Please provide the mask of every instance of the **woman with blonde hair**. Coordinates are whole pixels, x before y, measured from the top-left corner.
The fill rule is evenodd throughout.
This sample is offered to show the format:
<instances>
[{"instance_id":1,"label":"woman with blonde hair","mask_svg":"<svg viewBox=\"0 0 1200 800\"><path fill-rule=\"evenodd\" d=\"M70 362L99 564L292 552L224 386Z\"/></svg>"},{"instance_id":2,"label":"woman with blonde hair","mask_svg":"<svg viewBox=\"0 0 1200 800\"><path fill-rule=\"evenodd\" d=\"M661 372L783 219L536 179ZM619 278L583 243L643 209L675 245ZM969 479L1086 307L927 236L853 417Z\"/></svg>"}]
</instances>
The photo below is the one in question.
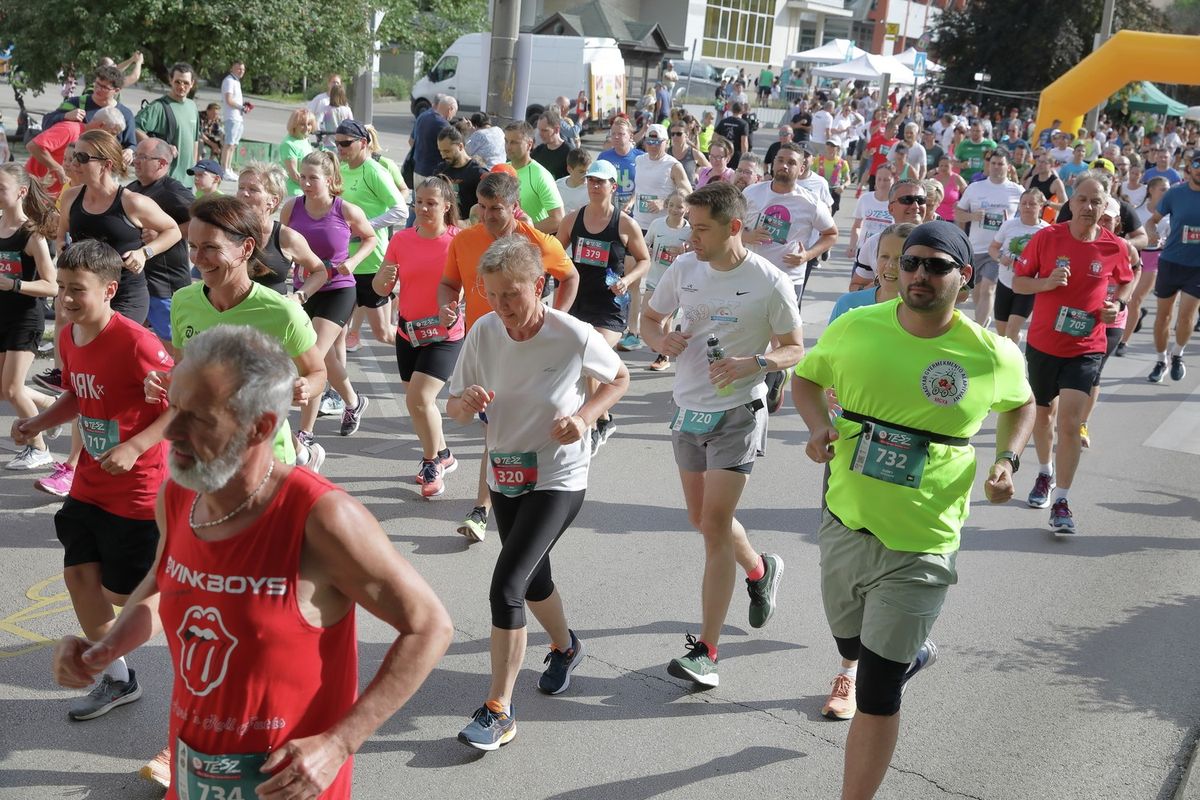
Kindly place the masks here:
<instances>
[{"instance_id":1,"label":"woman with blonde hair","mask_svg":"<svg viewBox=\"0 0 1200 800\"><path fill-rule=\"evenodd\" d=\"M299 183L299 162L314 149L307 136L316 130L316 118L310 110L302 107L293 111L287 122L287 134L280 145L280 163L286 174L286 190L288 195L297 196L301 194Z\"/></svg>"},{"instance_id":2,"label":"woman with blonde hair","mask_svg":"<svg viewBox=\"0 0 1200 800\"><path fill-rule=\"evenodd\" d=\"M237 197L257 214L260 224L260 233L257 238L261 254L250 274L251 279L282 295L287 295L293 270L297 270L305 277L300 289L292 298L311 297L319 291L328 280L328 274L320 258L315 255L302 235L272 218L288 196L286 176L278 165L255 161L247 163L239 172Z\"/></svg>"}]
</instances>

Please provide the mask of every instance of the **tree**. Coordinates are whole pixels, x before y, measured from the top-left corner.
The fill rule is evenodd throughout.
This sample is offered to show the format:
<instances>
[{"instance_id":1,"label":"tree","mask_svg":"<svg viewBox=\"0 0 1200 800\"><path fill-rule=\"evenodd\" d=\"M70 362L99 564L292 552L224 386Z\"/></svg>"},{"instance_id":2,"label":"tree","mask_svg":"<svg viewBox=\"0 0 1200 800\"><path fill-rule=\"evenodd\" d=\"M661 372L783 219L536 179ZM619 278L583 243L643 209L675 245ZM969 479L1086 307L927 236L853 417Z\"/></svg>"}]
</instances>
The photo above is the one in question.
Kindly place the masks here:
<instances>
[{"instance_id":1,"label":"tree","mask_svg":"<svg viewBox=\"0 0 1200 800\"><path fill-rule=\"evenodd\" d=\"M0 0L0 29L15 45L14 58L33 87L57 82L59 71L70 67L86 76L103 55L122 60L138 49L145 55L145 68L165 83L170 64L185 60L194 66L197 75L218 81L234 59L243 60L247 66L247 83L257 91L291 89L305 77L318 80L332 71L355 72L366 63L368 48L367 20L371 4L368 0L345 0L335 3L303 3L292 0L71 0L44 5L34 0Z\"/></svg>"},{"instance_id":2,"label":"tree","mask_svg":"<svg viewBox=\"0 0 1200 800\"><path fill-rule=\"evenodd\" d=\"M405 49L418 50L427 54L426 66L432 66L445 50L461 35L489 30L486 0L386 0L384 5L388 10L378 35L379 41Z\"/></svg>"},{"instance_id":3,"label":"tree","mask_svg":"<svg viewBox=\"0 0 1200 800\"><path fill-rule=\"evenodd\" d=\"M990 88L1011 91L1040 91L1076 64L1090 52L1094 36L1100 29L1102 4L1093 0L1061 0L1055 3L1029 3L1022 0L973 0L960 10L950 8L941 15L932 30L931 57L947 68L942 81L947 85L970 87L975 85L974 74L982 71L991 75ZM1165 31L1168 24L1163 15L1146 0L1116 0L1114 30Z\"/></svg>"}]
</instances>

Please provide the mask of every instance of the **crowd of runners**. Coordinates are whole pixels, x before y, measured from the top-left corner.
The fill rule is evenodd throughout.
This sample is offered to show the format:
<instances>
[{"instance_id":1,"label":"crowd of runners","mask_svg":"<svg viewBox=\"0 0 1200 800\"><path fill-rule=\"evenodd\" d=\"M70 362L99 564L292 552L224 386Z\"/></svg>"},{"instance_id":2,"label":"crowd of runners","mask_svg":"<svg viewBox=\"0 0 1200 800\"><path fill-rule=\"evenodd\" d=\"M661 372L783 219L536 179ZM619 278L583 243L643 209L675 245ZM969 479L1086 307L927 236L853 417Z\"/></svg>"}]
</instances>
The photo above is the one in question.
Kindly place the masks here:
<instances>
[{"instance_id":1,"label":"crowd of runners","mask_svg":"<svg viewBox=\"0 0 1200 800\"><path fill-rule=\"evenodd\" d=\"M837 657L824 716L849 721L843 798L873 798L891 761L907 682L939 654L929 635L950 585L977 469L973 438L996 411L995 461L983 465L982 492L995 504L1026 491L1056 534L1078 534L1069 499L1106 359L1123 356L1153 313L1153 382L1181 380L1200 301L1200 150L1193 130L1037 132L1018 109L990 117L972 105L935 107L933 98L813 93L760 154L737 99L721 121L662 107L652 119L616 119L599 153L581 147L564 98L533 125L458 119L456 99L444 96L414 123L412 187L378 157L375 131L351 118L338 121L329 148L287 150L284 164L220 164L198 157L206 126L191 100L192 67L173 65L171 93L135 116L118 101L125 75L115 66L98 67L85 94L67 99L32 144L28 164L0 166L2 393L15 409L13 470L46 470L36 488L66 498L53 521L64 550L64 576L83 634L58 643L55 680L88 692L68 709L72 720L91 720L140 697L135 649L162 630L176 671L163 749L142 771L174 797L349 797L353 753L424 682L453 636L446 610L360 502L320 475L328 435L355 436L371 402L350 377L363 323L394 355L421 458L411 479L432 500L458 468L441 410L485 443L473 503L456 532L482 543L493 525L500 541L489 590L491 679L458 739L486 751L514 740L529 608L552 642L537 689L565 693L587 647L569 623L550 555L585 503L591 461L614 434L631 373L618 353L650 348L649 370L674 372L671 404L660 409L704 565L698 624L665 670L688 685L718 686L720 636L741 577L751 627L764 628L775 614L785 558L756 550L738 516L739 503L787 392L809 431L806 455L822 467L821 594ZM840 238L834 213L853 204L847 283L821 336L806 350L800 318L806 285ZM369 686L357 689L356 605L394 626L398 636ZM52 305L55 366L27 380ZM237 63L222 89L226 105L244 114ZM69 455L56 463L49 441L70 430ZM1031 437L1038 465L1015 479ZM288 134L300 138L310 125L302 108Z\"/></svg>"}]
</instances>

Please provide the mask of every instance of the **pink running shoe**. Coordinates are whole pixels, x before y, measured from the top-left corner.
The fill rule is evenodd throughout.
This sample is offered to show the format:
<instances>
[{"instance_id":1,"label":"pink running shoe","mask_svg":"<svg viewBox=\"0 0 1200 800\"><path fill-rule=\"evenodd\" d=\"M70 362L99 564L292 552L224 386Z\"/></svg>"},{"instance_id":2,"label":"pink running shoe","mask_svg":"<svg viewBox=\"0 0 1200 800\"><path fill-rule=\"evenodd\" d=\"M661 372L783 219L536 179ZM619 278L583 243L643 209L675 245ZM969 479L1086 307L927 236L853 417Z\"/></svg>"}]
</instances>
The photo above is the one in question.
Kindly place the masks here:
<instances>
[{"instance_id":1,"label":"pink running shoe","mask_svg":"<svg viewBox=\"0 0 1200 800\"><path fill-rule=\"evenodd\" d=\"M75 471L69 464L55 462L50 475L39 479L34 484L36 489L55 496L64 497L68 495L74 479Z\"/></svg>"}]
</instances>

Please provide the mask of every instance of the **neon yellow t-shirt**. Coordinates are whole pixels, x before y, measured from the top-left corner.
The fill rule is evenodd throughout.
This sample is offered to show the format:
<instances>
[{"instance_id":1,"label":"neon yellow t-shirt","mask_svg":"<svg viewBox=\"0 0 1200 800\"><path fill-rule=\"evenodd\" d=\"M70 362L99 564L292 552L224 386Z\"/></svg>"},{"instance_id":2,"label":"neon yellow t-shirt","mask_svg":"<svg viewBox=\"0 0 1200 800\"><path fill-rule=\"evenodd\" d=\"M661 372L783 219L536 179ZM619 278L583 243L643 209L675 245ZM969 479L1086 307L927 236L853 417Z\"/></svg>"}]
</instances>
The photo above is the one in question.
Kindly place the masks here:
<instances>
[{"instance_id":1,"label":"neon yellow t-shirt","mask_svg":"<svg viewBox=\"0 0 1200 800\"><path fill-rule=\"evenodd\" d=\"M256 329L276 339L288 355L294 359L315 345L317 338L310 319L299 304L258 283L254 283L248 296L238 305L225 311L219 311L210 303L203 283L195 283L174 293L171 307L172 345L186 357L186 341L202 332L218 325L245 325ZM285 419L274 441L274 452L281 461L292 465L296 457L289 426Z\"/></svg>"},{"instance_id":2,"label":"neon yellow t-shirt","mask_svg":"<svg viewBox=\"0 0 1200 800\"><path fill-rule=\"evenodd\" d=\"M1013 342L983 329L957 311L950 331L934 339L917 338L903 329L896 318L899 298L885 303L854 309L833 322L794 370L796 375L825 388L836 386L841 407L885 422L951 437L970 437L977 433L991 411L1005 412L1023 406L1031 397L1023 356ZM960 532L969 512L969 498L976 471L974 447L931 444L918 488L883 481L850 469L863 425L839 416L826 500L829 509L850 529L868 528L889 549L903 552L948 553L958 549Z\"/></svg>"}]
</instances>

